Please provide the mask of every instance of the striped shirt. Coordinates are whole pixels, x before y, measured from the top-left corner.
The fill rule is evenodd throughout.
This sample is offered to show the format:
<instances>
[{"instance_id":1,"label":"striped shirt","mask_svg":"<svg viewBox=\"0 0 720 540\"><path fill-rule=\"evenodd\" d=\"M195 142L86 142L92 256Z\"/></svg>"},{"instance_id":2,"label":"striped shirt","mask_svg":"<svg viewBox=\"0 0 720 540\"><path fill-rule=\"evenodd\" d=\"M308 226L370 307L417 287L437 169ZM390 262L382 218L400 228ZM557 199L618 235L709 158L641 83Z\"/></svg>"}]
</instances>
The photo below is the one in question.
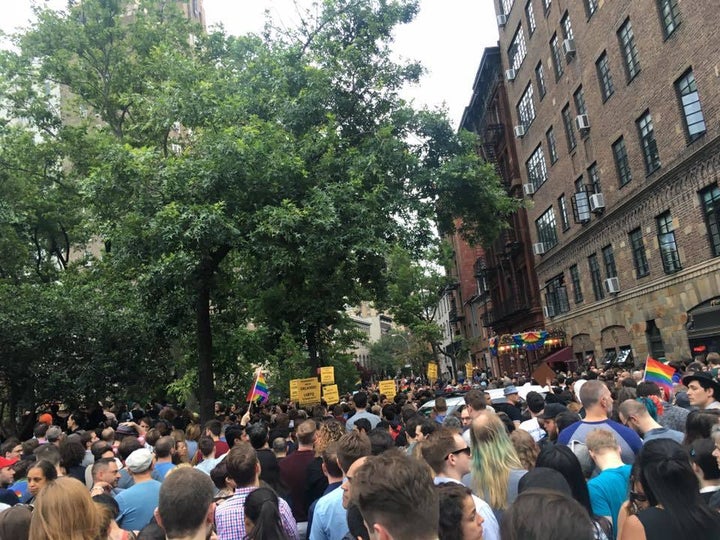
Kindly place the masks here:
<instances>
[{"instance_id":1,"label":"striped shirt","mask_svg":"<svg viewBox=\"0 0 720 540\"><path fill-rule=\"evenodd\" d=\"M246 532L244 514L244 503L247 496L258 487L252 485L251 487L237 488L235 491L235 495L216 509L215 520L218 540L245 540L246 536ZM290 507L284 499L279 498L279 509L283 528L290 540L299 540L299 536L296 522L292 514Z\"/></svg>"}]
</instances>

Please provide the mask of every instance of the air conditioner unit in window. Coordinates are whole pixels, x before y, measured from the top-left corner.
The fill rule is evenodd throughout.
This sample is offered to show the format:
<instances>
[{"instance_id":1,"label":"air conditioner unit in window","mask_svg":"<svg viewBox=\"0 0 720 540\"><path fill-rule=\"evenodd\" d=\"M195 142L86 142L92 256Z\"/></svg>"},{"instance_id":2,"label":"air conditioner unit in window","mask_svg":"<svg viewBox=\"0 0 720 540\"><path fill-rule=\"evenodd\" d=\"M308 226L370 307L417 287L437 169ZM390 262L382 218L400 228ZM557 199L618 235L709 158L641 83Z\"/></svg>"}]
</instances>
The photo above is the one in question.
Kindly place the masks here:
<instances>
[{"instance_id":1,"label":"air conditioner unit in window","mask_svg":"<svg viewBox=\"0 0 720 540\"><path fill-rule=\"evenodd\" d=\"M604 197L603 193L597 193L590 195L589 200L590 210L595 213L602 212L605 208L605 204Z\"/></svg>"},{"instance_id":2,"label":"air conditioner unit in window","mask_svg":"<svg viewBox=\"0 0 720 540\"><path fill-rule=\"evenodd\" d=\"M500 27L504 27L507 23L507 15L505 14L499 14L501 15L497 15L496 19L497 21L497 25Z\"/></svg>"},{"instance_id":3,"label":"air conditioner unit in window","mask_svg":"<svg viewBox=\"0 0 720 540\"><path fill-rule=\"evenodd\" d=\"M524 125L521 124L519 125L514 126L514 134L516 138L522 138L525 134L526 130Z\"/></svg>"},{"instance_id":4,"label":"air conditioner unit in window","mask_svg":"<svg viewBox=\"0 0 720 540\"><path fill-rule=\"evenodd\" d=\"M543 255L545 252L545 248L544 243L540 242L541 243L534 243L532 246L532 250L534 255Z\"/></svg>"},{"instance_id":5,"label":"air conditioner unit in window","mask_svg":"<svg viewBox=\"0 0 720 540\"><path fill-rule=\"evenodd\" d=\"M576 54L575 44L573 39L565 39L562 44L563 53L568 59Z\"/></svg>"},{"instance_id":6,"label":"air conditioner unit in window","mask_svg":"<svg viewBox=\"0 0 720 540\"><path fill-rule=\"evenodd\" d=\"M511 81L513 81L516 77L516 70L514 69L509 69L505 71L505 76L506 80Z\"/></svg>"},{"instance_id":7,"label":"air conditioner unit in window","mask_svg":"<svg viewBox=\"0 0 720 540\"><path fill-rule=\"evenodd\" d=\"M578 130L582 131L586 131L590 129L590 125L588 115L584 114L581 114L576 116L576 123Z\"/></svg>"},{"instance_id":8,"label":"air conditioner unit in window","mask_svg":"<svg viewBox=\"0 0 720 540\"><path fill-rule=\"evenodd\" d=\"M619 281L618 277L609 277L604 282L605 289L608 294L616 294L620 292L620 288Z\"/></svg>"},{"instance_id":9,"label":"air conditioner unit in window","mask_svg":"<svg viewBox=\"0 0 720 540\"><path fill-rule=\"evenodd\" d=\"M524 195L528 196L532 196L535 192L535 187L533 183L525 183L527 184L523 184L523 191Z\"/></svg>"},{"instance_id":10,"label":"air conditioner unit in window","mask_svg":"<svg viewBox=\"0 0 720 540\"><path fill-rule=\"evenodd\" d=\"M555 311L553 307L551 306L544 306L543 308L543 312L544 318L553 318L555 315Z\"/></svg>"}]
</instances>

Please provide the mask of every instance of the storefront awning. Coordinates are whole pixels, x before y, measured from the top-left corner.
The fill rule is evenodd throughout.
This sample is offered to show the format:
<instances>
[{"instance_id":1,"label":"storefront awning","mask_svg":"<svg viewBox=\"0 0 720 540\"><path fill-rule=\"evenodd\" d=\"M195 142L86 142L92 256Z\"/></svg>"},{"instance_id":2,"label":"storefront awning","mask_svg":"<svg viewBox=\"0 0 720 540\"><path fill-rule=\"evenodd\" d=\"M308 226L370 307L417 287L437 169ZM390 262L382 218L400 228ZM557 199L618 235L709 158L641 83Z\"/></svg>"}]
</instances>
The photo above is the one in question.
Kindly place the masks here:
<instances>
[{"instance_id":1,"label":"storefront awning","mask_svg":"<svg viewBox=\"0 0 720 540\"><path fill-rule=\"evenodd\" d=\"M542 360L549 365L562 362L569 362L574 360L573 348L572 346L568 346L553 353Z\"/></svg>"}]
</instances>

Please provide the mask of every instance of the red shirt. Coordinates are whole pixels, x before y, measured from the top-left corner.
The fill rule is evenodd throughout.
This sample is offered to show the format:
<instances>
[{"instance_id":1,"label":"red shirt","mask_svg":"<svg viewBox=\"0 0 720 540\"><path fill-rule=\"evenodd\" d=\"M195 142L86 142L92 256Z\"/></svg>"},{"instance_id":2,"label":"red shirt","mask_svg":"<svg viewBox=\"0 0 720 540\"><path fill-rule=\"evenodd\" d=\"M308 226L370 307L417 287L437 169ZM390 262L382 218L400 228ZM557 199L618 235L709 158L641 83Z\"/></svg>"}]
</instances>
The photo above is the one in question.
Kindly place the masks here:
<instances>
[{"instance_id":1,"label":"red shirt","mask_svg":"<svg viewBox=\"0 0 720 540\"><path fill-rule=\"evenodd\" d=\"M313 450L297 450L287 456L279 462L280 474L281 482L285 485L288 490L290 498L292 512L297 522L306 522L308 519L307 513L306 492L307 468L309 463L313 461L315 454Z\"/></svg>"}]
</instances>

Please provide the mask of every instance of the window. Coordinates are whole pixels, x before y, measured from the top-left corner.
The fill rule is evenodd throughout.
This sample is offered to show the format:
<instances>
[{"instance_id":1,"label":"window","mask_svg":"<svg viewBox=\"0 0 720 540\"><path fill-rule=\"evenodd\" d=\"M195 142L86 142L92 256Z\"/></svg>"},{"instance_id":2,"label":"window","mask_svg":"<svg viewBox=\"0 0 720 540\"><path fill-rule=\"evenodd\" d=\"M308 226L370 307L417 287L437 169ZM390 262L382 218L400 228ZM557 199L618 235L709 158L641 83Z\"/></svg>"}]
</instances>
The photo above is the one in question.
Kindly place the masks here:
<instances>
[{"instance_id":1,"label":"window","mask_svg":"<svg viewBox=\"0 0 720 540\"><path fill-rule=\"evenodd\" d=\"M594 296L596 301L602 300L604 297L604 290L602 281L600 268L596 254L594 253L588 257L588 265L590 272Z\"/></svg>"},{"instance_id":2,"label":"window","mask_svg":"<svg viewBox=\"0 0 720 540\"><path fill-rule=\"evenodd\" d=\"M583 224L589 222L591 219L591 213L589 203L589 197L583 182L582 176L575 181L575 192L572 197L573 213L575 222Z\"/></svg>"},{"instance_id":3,"label":"window","mask_svg":"<svg viewBox=\"0 0 720 540\"><path fill-rule=\"evenodd\" d=\"M536 228L538 237L538 241L543 243L546 251L553 247L558 243L554 210L552 206L536 220Z\"/></svg>"},{"instance_id":4,"label":"window","mask_svg":"<svg viewBox=\"0 0 720 540\"><path fill-rule=\"evenodd\" d=\"M562 111L563 121L567 139L568 147L568 151L571 152L575 149L576 145L576 141L573 123L573 120L569 104L566 104Z\"/></svg>"},{"instance_id":5,"label":"window","mask_svg":"<svg viewBox=\"0 0 720 540\"><path fill-rule=\"evenodd\" d=\"M514 3L514 0L501 0L501 6L504 14L509 14L511 11L512 7Z\"/></svg>"},{"instance_id":6,"label":"window","mask_svg":"<svg viewBox=\"0 0 720 540\"><path fill-rule=\"evenodd\" d=\"M586 12L588 19L590 19L597 9L598 5L598 0L585 0L585 4Z\"/></svg>"},{"instance_id":7,"label":"window","mask_svg":"<svg viewBox=\"0 0 720 540\"><path fill-rule=\"evenodd\" d=\"M649 275L649 267L646 255L642 231L641 228L636 228L629 233L630 242L633 258L633 262L637 279Z\"/></svg>"},{"instance_id":8,"label":"window","mask_svg":"<svg viewBox=\"0 0 720 540\"><path fill-rule=\"evenodd\" d=\"M556 79L557 80L561 78L564 72L560 47L559 41L556 34L554 34L550 42L550 46L551 50L553 63Z\"/></svg>"},{"instance_id":9,"label":"window","mask_svg":"<svg viewBox=\"0 0 720 540\"><path fill-rule=\"evenodd\" d=\"M625 64L628 81L629 82L639 73L640 69L636 44L631 24L628 18L618 30L618 36Z\"/></svg>"},{"instance_id":10,"label":"window","mask_svg":"<svg viewBox=\"0 0 720 540\"><path fill-rule=\"evenodd\" d=\"M591 189L593 193L601 193L602 191L600 183L599 174L598 168L596 163L593 163L587 170L589 180Z\"/></svg>"},{"instance_id":11,"label":"window","mask_svg":"<svg viewBox=\"0 0 720 540\"><path fill-rule=\"evenodd\" d=\"M699 193L709 235L713 256L720 256L720 189L717 184L708 187L704 189Z\"/></svg>"},{"instance_id":12,"label":"window","mask_svg":"<svg viewBox=\"0 0 720 540\"><path fill-rule=\"evenodd\" d=\"M665 38L669 37L676 29L680 22L677 0L658 0L658 7L660 14L661 22Z\"/></svg>"},{"instance_id":13,"label":"window","mask_svg":"<svg viewBox=\"0 0 720 540\"><path fill-rule=\"evenodd\" d=\"M539 91L540 100L545 96L547 90L546 87L543 67L542 62L539 62L536 67L535 70L536 79Z\"/></svg>"},{"instance_id":14,"label":"window","mask_svg":"<svg viewBox=\"0 0 720 540\"><path fill-rule=\"evenodd\" d=\"M568 12L566 11L562 18L560 22L564 38L565 39L573 39L574 37L570 20Z\"/></svg>"},{"instance_id":15,"label":"window","mask_svg":"<svg viewBox=\"0 0 720 540\"><path fill-rule=\"evenodd\" d=\"M652 119L649 111L645 111L643 115L636 121L640 137L646 171L648 175L652 173L660 167L660 160L656 140L654 134L654 129Z\"/></svg>"},{"instance_id":16,"label":"window","mask_svg":"<svg viewBox=\"0 0 720 540\"><path fill-rule=\"evenodd\" d=\"M674 228L670 212L669 211L662 214L656 218L658 233L658 242L664 271L668 274L674 273L682 269L674 233Z\"/></svg>"},{"instance_id":17,"label":"window","mask_svg":"<svg viewBox=\"0 0 720 540\"><path fill-rule=\"evenodd\" d=\"M547 169L543 151L541 146L539 145L532 154L526 163L528 178L535 188L536 191L547 179Z\"/></svg>"},{"instance_id":18,"label":"window","mask_svg":"<svg viewBox=\"0 0 720 540\"><path fill-rule=\"evenodd\" d=\"M557 151L556 140L553 127L551 126L546 133L546 137L551 164L554 164L558 159L558 155Z\"/></svg>"},{"instance_id":19,"label":"window","mask_svg":"<svg viewBox=\"0 0 720 540\"><path fill-rule=\"evenodd\" d=\"M579 273L577 265L572 265L569 270L572 283L573 287L573 292L574 300L575 304L579 304L584 301Z\"/></svg>"},{"instance_id":20,"label":"window","mask_svg":"<svg viewBox=\"0 0 720 540\"><path fill-rule=\"evenodd\" d=\"M706 126L701 106L693 71L690 70L674 83L682 106L686 131L689 141L692 142L702 136L706 130Z\"/></svg>"},{"instance_id":21,"label":"window","mask_svg":"<svg viewBox=\"0 0 720 540\"><path fill-rule=\"evenodd\" d=\"M563 193L558 199L558 205L560 213L562 230L567 231L570 227L569 217L565 195Z\"/></svg>"},{"instance_id":22,"label":"window","mask_svg":"<svg viewBox=\"0 0 720 540\"><path fill-rule=\"evenodd\" d=\"M632 173L629 164L626 148L623 137L620 137L612 146L613 155L617 171L620 188L632 181Z\"/></svg>"},{"instance_id":23,"label":"window","mask_svg":"<svg viewBox=\"0 0 720 540\"><path fill-rule=\"evenodd\" d=\"M511 42L508 52L509 63L512 69L518 70L522 63L526 55L527 51L523 29L520 24Z\"/></svg>"},{"instance_id":24,"label":"window","mask_svg":"<svg viewBox=\"0 0 720 540\"><path fill-rule=\"evenodd\" d=\"M531 83L529 83L517 106L517 110L520 121L525 127L527 129L533 121L535 117L535 112L533 100L533 88Z\"/></svg>"},{"instance_id":25,"label":"window","mask_svg":"<svg viewBox=\"0 0 720 540\"><path fill-rule=\"evenodd\" d=\"M528 0L528 1L525 7L525 11L528 23L528 30L529 36L532 36L536 28L536 23L532 4L532 0Z\"/></svg>"},{"instance_id":26,"label":"window","mask_svg":"<svg viewBox=\"0 0 720 540\"><path fill-rule=\"evenodd\" d=\"M567 292L564 282L564 276L560 274L546 282L545 292L547 309L553 316L562 313L567 313L570 309Z\"/></svg>"},{"instance_id":27,"label":"window","mask_svg":"<svg viewBox=\"0 0 720 540\"><path fill-rule=\"evenodd\" d=\"M609 69L609 62L605 50L596 62L596 68L602 96L604 102L611 97L614 92L614 87Z\"/></svg>"},{"instance_id":28,"label":"window","mask_svg":"<svg viewBox=\"0 0 720 540\"><path fill-rule=\"evenodd\" d=\"M573 97L576 109L578 115L587 114L587 110L582 86L580 86L573 95Z\"/></svg>"},{"instance_id":29,"label":"window","mask_svg":"<svg viewBox=\"0 0 720 540\"><path fill-rule=\"evenodd\" d=\"M617 276L617 271L614 256L612 245L609 245L602 248L603 261L605 266L606 276L608 278Z\"/></svg>"}]
</instances>

